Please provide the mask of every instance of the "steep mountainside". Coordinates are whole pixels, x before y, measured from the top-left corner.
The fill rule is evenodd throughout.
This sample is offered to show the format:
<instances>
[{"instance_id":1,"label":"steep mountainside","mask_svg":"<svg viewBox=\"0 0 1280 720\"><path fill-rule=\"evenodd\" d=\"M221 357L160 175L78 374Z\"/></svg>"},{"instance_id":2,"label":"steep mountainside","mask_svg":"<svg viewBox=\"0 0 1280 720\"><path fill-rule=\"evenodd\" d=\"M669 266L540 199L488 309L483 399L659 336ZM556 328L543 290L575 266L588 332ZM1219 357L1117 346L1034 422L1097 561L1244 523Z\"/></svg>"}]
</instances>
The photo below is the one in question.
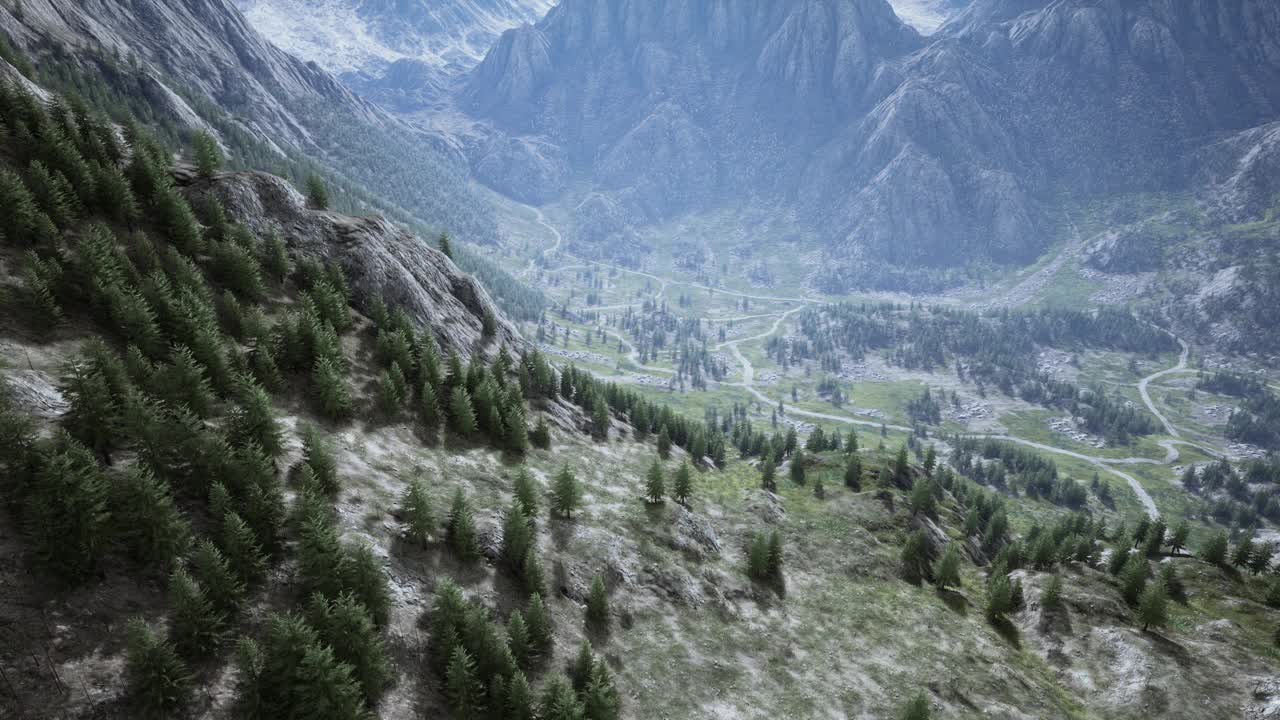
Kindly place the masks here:
<instances>
[{"instance_id":1,"label":"steep mountainside","mask_svg":"<svg viewBox=\"0 0 1280 720\"><path fill-rule=\"evenodd\" d=\"M439 94L450 77L465 72L477 64L503 31L541 18L552 5L551 0L450 0L441 3L430 0L235 0L249 21L278 47L337 74L361 93L393 106L411 107Z\"/></svg>"},{"instance_id":2,"label":"steep mountainside","mask_svg":"<svg viewBox=\"0 0 1280 720\"><path fill-rule=\"evenodd\" d=\"M472 157L482 179L519 198L546 200L571 178L586 178L601 195L593 198L592 219L613 216L612 229L733 203L792 205L826 235L828 251L842 266L819 281L835 289L855 282L847 272L862 260L946 266L966 259L1029 260L1049 241L1048 214L1063 197L1184 186L1196 148L1280 116L1280 6L1260 0L1110 3L1093 0L985 0L974 3L927 40L903 24L884 0L786 0L742 5L732 0L710 3L567 0L537 25L508 31L470 77L461 102L468 112L502 130L502 140L480 145ZM530 175L558 179L545 194L526 187Z\"/></svg>"},{"instance_id":3,"label":"steep mountainside","mask_svg":"<svg viewBox=\"0 0 1280 720\"><path fill-rule=\"evenodd\" d=\"M337 79L314 64L301 61L269 43L249 25L230 0L150 0L144 3L121 0L28 0L18 5L0 5L0 28L31 56L38 69L57 75L64 66L79 68L182 132L193 126L214 128L226 148L243 161L252 158L257 165L281 165L306 159L318 160L354 183L367 187L427 223L446 227L469 240L491 241L497 233L490 211L471 195L463 178L466 168L457 155L377 107L356 97Z\"/></svg>"}]
</instances>

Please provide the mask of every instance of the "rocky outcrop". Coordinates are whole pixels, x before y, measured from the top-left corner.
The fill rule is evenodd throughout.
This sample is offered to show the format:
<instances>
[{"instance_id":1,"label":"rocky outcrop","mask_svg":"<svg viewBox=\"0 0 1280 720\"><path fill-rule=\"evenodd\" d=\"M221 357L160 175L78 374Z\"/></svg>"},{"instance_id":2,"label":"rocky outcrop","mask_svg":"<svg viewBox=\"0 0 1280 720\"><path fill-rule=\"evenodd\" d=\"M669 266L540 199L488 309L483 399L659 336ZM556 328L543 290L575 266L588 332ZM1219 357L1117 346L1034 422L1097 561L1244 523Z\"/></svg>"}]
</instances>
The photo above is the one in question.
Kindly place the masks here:
<instances>
[{"instance_id":1,"label":"rocky outcrop","mask_svg":"<svg viewBox=\"0 0 1280 720\"><path fill-rule=\"evenodd\" d=\"M230 221L243 224L261 236L275 231L293 252L340 264L347 275L356 307L364 310L375 297L402 308L423 327L431 329L444 352L455 350L465 358L474 352L491 359L501 346L518 353L527 346L514 327L497 309L474 277L461 272L450 259L407 231L381 217L356 217L309 209L304 199L289 183L275 176L257 172L221 173L209 181L198 179L189 167L179 167L174 178L189 198L197 203L208 194L219 199ZM497 322L497 331L491 339L483 336L483 317L491 313Z\"/></svg>"}]
</instances>

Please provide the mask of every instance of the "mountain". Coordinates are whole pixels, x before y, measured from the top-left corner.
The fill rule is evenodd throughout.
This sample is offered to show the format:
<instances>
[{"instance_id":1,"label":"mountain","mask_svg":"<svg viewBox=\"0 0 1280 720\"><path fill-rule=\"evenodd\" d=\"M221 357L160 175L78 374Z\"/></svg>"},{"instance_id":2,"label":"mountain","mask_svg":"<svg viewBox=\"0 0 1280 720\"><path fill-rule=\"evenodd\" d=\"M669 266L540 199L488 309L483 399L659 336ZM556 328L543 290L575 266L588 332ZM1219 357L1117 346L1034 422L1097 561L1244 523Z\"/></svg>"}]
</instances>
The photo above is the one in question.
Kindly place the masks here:
<instances>
[{"instance_id":1,"label":"mountain","mask_svg":"<svg viewBox=\"0 0 1280 720\"><path fill-rule=\"evenodd\" d=\"M279 168L304 177L312 163L390 201L400 211L474 241L491 243L498 234L491 210L476 199L467 186L465 160L457 152L352 93L341 81L315 64L293 57L267 41L250 25L229 0L91 0L43 0L0 8L0 28L31 57L43 79L52 81L72 67L104 84L93 92L114 94L146 120L154 117L176 136L198 126L213 130L227 150L246 164Z\"/></svg>"},{"instance_id":2,"label":"mountain","mask_svg":"<svg viewBox=\"0 0 1280 720\"><path fill-rule=\"evenodd\" d=\"M551 0L448 0L441 2L426 0L236 0L248 20L277 46L336 74L362 94L389 105L406 109L421 105L440 94L450 78L464 72L479 62L501 33L513 27L540 19L552 5Z\"/></svg>"},{"instance_id":3,"label":"mountain","mask_svg":"<svg viewBox=\"0 0 1280 720\"><path fill-rule=\"evenodd\" d=\"M588 183L591 231L578 238L604 247L622 229L715 208L751 206L795 209L821 236L834 268L816 281L827 290L865 284L875 263L942 268L971 260L1019 263L1035 258L1053 236L1052 214L1066 198L1187 187L1198 148L1280 117L1280 6L1261 0L1111 3L1094 0L976 0L927 38L906 26L885 0L774 0L763 2L668 0L657 2L566 0L537 25L509 30L468 77L458 104L501 138L472 149L472 166L517 169L508 173L478 172L482 180L522 199L547 200L572 183ZM523 181L541 173L557 180L541 195Z\"/></svg>"}]
</instances>

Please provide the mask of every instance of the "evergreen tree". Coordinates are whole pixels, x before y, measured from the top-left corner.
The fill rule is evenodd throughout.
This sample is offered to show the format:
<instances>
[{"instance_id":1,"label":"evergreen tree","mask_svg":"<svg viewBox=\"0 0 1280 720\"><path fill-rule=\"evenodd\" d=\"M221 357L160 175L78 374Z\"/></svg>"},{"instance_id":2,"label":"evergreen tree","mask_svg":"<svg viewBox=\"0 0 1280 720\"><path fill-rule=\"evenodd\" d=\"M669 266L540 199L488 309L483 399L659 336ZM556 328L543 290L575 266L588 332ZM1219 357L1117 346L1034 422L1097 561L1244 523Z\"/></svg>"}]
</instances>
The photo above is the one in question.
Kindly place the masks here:
<instances>
[{"instance_id":1,"label":"evergreen tree","mask_svg":"<svg viewBox=\"0 0 1280 720\"><path fill-rule=\"evenodd\" d=\"M673 491L673 498L683 506L688 507L692 491L692 471L690 466L686 459L681 465L676 474Z\"/></svg>"},{"instance_id":2,"label":"evergreen tree","mask_svg":"<svg viewBox=\"0 0 1280 720\"><path fill-rule=\"evenodd\" d=\"M303 430L303 463L310 468L316 484L316 489L331 498L336 496L340 489L340 482L337 473L337 462L331 447L317 427L308 424Z\"/></svg>"},{"instance_id":3,"label":"evergreen tree","mask_svg":"<svg viewBox=\"0 0 1280 720\"><path fill-rule=\"evenodd\" d=\"M994 570L988 581L985 615L989 621L994 622L1002 621L1010 611L1014 609L1014 602L1012 592L1012 586L1007 575L1000 568L998 572Z\"/></svg>"},{"instance_id":4,"label":"evergreen tree","mask_svg":"<svg viewBox=\"0 0 1280 720\"><path fill-rule=\"evenodd\" d=\"M267 563L267 558L254 532L237 512L228 512L223 519L221 542L221 549L240 582L247 586L251 586L264 576Z\"/></svg>"},{"instance_id":5,"label":"evergreen tree","mask_svg":"<svg viewBox=\"0 0 1280 720\"><path fill-rule=\"evenodd\" d=\"M312 174L306 179L306 194L309 205L316 210L328 210L330 202L328 191L324 182L318 175Z\"/></svg>"},{"instance_id":6,"label":"evergreen tree","mask_svg":"<svg viewBox=\"0 0 1280 720\"><path fill-rule=\"evenodd\" d=\"M170 636L178 652L189 657L204 657L215 649L224 637L227 617L217 609L201 587L187 571L180 568L169 577L168 600L172 613Z\"/></svg>"},{"instance_id":7,"label":"evergreen tree","mask_svg":"<svg viewBox=\"0 0 1280 720\"><path fill-rule=\"evenodd\" d=\"M536 543L531 542L522 562L520 573L526 592L541 592L545 587L545 572L537 550Z\"/></svg>"},{"instance_id":8,"label":"evergreen tree","mask_svg":"<svg viewBox=\"0 0 1280 720\"><path fill-rule=\"evenodd\" d=\"M465 562L475 561L480 555L472 509L461 487L455 490L450 511L446 524L446 542L456 555Z\"/></svg>"},{"instance_id":9,"label":"evergreen tree","mask_svg":"<svg viewBox=\"0 0 1280 720\"><path fill-rule=\"evenodd\" d=\"M476 432L477 426L476 416L473 408L471 398L465 387L459 386L453 389L450 398L450 428L454 433L463 438L468 438Z\"/></svg>"},{"instance_id":10,"label":"evergreen tree","mask_svg":"<svg viewBox=\"0 0 1280 720\"><path fill-rule=\"evenodd\" d=\"M861 489L862 471L863 473L861 457L857 454L853 453L849 457L845 470L844 477L844 484L851 490L858 493Z\"/></svg>"},{"instance_id":11,"label":"evergreen tree","mask_svg":"<svg viewBox=\"0 0 1280 720\"><path fill-rule=\"evenodd\" d=\"M590 677L582 694L585 720L616 720L620 717L621 705L621 698L615 687L606 662L600 661L594 664Z\"/></svg>"},{"instance_id":12,"label":"evergreen tree","mask_svg":"<svg viewBox=\"0 0 1280 720\"><path fill-rule=\"evenodd\" d=\"M400 502L399 514L406 524L409 538L425 548L435 530L435 518L431 503L421 479L415 478L410 481Z\"/></svg>"},{"instance_id":13,"label":"evergreen tree","mask_svg":"<svg viewBox=\"0 0 1280 720\"><path fill-rule=\"evenodd\" d=\"M338 661L331 646L322 641L317 631L296 615L275 615L267 620L267 631L261 647L251 641L243 640L237 649L240 715L259 720L289 717L331 718L355 720L364 716L362 691L351 666Z\"/></svg>"},{"instance_id":14,"label":"evergreen tree","mask_svg":"<svg viewBox=\"0 0 1280 720\"><path fill-rule=\"evenodd\" d=\"M935 585L940 589L945 589L951 587L960 587L961 581L959 572L960 566L960 558L959 553L954 543L949 543L943 553L935 569Z\"/></svg>"},{"instance_id":15,"label":"evergreen tree","mask_svg":"<svg viewBox=\"0 0 1280 720\"><path fill-rule=\"evenodd\" d=\"M533 476L523 464L517 470L514 481L513 490L513 497L518 501L525 516L531 523L537 520L539 509L538 495L536 482Z\"/></svg>"},{"instance_id":16,"label":"evergreen tree","mask_svg":"<svg viewBox=\"0 0 1280 720\"><path fill-rule=\"evenodd\" d=\"M530 665L535 651L523 613L518 609L512 611L507 628L508 648L517 666L522 669L527 669Z\"/></svg>"},{"instance_id":17,"label":"evergreen tree","mask_svg":"<svg viewBox=\"0 0 1280 720\"><path fill-rule=\"evenodd\" d=\"M915 696L905 704L899 712L897 716L898 720L929 720L930 716L928 697L923 691L919 691Z\"/></svg>"},{"instance_id":18,"label":"evergreen tree","mask_svg":"<svg viewBox=\"0 0 1280 720\"><path fill-rule=\"evenodd\" d=\"M96 565L107 541L110 522L108 507L108 486L98 465L86 448L73 440L62 437L55 448L43 452L31 487L26 494L24 520L37 558L44 566L63 579L74 581L86 576Z\"/></svg>"},{"instance_id":19,"label":"evergreen tree","mask_svg":"<svg viewBox=\"0 0 1280 720\"><path fill-rule=\"evenodd\" d=\"M240 383L237 404L229 416L227 422L227 437L233 445L242 446L255 445L272 458L278 457L283 451L283 433L274 416L269 395L256 383L245 381Z\"/></svg>"},{"instance_id":20,"label":"evergreen tree","mask_svg":"<svg viewBox=\"0 0 1280 720\"><path fill-rule=\"evenodd\" d=\"M1146 586L1149 573L1149 569L1146 558L1140 554L1134 553L1126 562L1120 574L1121 592L1127 603L1136 604L1139 600Z\"/></svg>"},{"instance_id":21,"label":"evergreen tree","mask_svg":"<svg viewBox=\"0 0 1280 720\"><path fill-rule=\"evenodd\" d=\"M214 543L202 539L197 545L191 557L192 570L194 577L210 603L214 612L228 619L237 614L245 596L245 585L236 575L228 561Z\"/></svg>"},{"instance_id":22,"label":"evergreen tree","mask_svg":"<svg viewBox=\"0 0 1280 720\"><path fill-rule=\"evenodd\" d=\"M657 438L657 449L660 458L664 460L669 459L672 446L671 436L665 424L660 427Z\"/></svg>"},{"instance_id":23,"label":"evergreen tree","mask_svg":"<svg viewBox=\"0 0 1280 720\"><path fill-rule=\"evenodd\" d=\"M797 448L792 456L790 464L790 476L793 483L802 486L806 483L805 454L803 450Z\"/></svg>"},{"instance_id":24,"label":"evergreen tree","mask_svg":"<svg viewBox=\"0 0 1280 720\"><path fill-rule=\"evenodd\" d=\"M1178 554L1186 548L1186 543L1188 539L1190 531L1189 525L1184 518L1174 528L1169 543L1172 554Z\"/></svg>"},{"instance_id":25,"label":"evergreen tree","mask_svg":"<svg viewBox=\"0 0 1280 720\"><path fill-rule=\"evenodd\" d=\"M752 579L763 582L770 580L769 563L769 546L767 536L762 533L756 533L753 537L748 552L747 574Z\"/></svg>"},{"instance_id":26,"label":"evergreen tree","mask_svg":"<svg viewBox=\"0 0 1280 720\"><path fill-rule=\"evenodd\" d=\"M775 478L776 470L775 463L772 454L766 454L761 461L760 465L761 471L761 480L763 489L772 493L776 493L777 489L776 476Z\"/></svg>"},{"instance_id":27,"label":"evergreen tree","mask_svg":"<svg viewBox=\"0 0 1280 720\"><path fill-rule=\"evenodd\" d=\"M582 499L582 491L575 473L566 462L554 479L551 492L551 510L553 514L562 514L567 519L572 519L572 514L581 507Z\"/></svg>"},{"instance_id":28,"label":"evergreen tree","mask_svg":"<svg viewBox=\"0 0 1280 720\"><path fill-rule=\"evenodd\" d=\"M585 638L579 648L578 653L569 670L569 679L576 692L581 694L590 680L594 668L597 663L589 641Z\"/></svg>"},{"instance_id":29,"label":"evergreen tree","mask_svg":"<svg viewBox=\"0 0 1280 720\"><path fill-rule=\"evenodd\" d=\"M1142 593L1138 601L1137 617L1145 633L1151 625L1162 626L1167 620L1167 591L1163 584L1157 581L1149 584Z\"/></svg>"},{"instance_id":30,"label":"evergreen tree","mask_svg":"<svg viewBox=\"0 0 1280 720\"><path fill-rule=\"evenodd\" d=\"M450 236L446 233L442 233L438 238L438 250L447 257L453 260L452 242Z\"/></svg>"},{"instance_id":31,"label":"evergreen tree","mask_svg":"<svg viewBox=\"0 0 1280 720\"><path fill-rule=\"evenodd\" d=\"M544 654L549 651L553 643L551 620L539 593L535 592L530 597L525 612L525 617L528 628L530 641L534 650L535 654Z\"/></svg>"},{"instance_id":32,"label":"evergreen tree","mask_svg":"<svg viewBox=\"0 0 1280 720\"><path fill-rule=\"evenodd\" d=\"M585 616L588 627L599 629L607 629L609 622L609 610L607 594L603 578L597 575L593 577L586 605Z\"/></svg>"},{"instance_id":33,"label":"evergreen tree","mask_svg":"<svg viewBox=\"0 0 1280 720\"><path fill-rule=\"evenodd\" d=\"M512 503L504 517L500 554L504 563L518 575L522 572L524 563L533 543L533 533L523 507L518 499L513 499Z\"/></svg>"},{"instance_id":34,"label":"evergreen tree","mask_svg":"<svg viewBox=\"0 0 1280 720\"><path fill-rule=\"evenodd\" d=\"M98 457L108 461L118 442L119 408L116 393L101 370L79 361L69 363L65 368L58 388L67 404L67 409L61 417L62 426L74 439L82 443Z\"/></svg>"},{"instance_id":35,"label":"evergreen tree","mask_svg":"<svg viewBox=\"0 0 1280 720\"><path fill-rule=\"evenodd\" d=\"M291 261L285 244L277 232L272 231L267 235L259 249L259 263L270 279L278 286L282 285L288 277L291 271Z\"/></svg>"},{"instance_id":36,"label":"evergreen tree","mask_svg":"<svg viewBox=\"0 0 1280 720\"><path fill-rule=\"evenodd\" d=\"M918 583L932 576L932 562L930 545L922 529L909 534L901 552L901 558L904 576L909 582Z\"/></svg>"},{"instance_id":37,"label":"evergreen tree","mask_svg":"<svg viewBox=\"0 0 1280 720\"><path fill-rule=\"evenodd\" d=\"M777 530L773 530L769 535L766 570L769 577L776 582L781 582L784 557L783 547L781 533Z\"/></svg>"},{"instance_id":38,"label":"evergreen tree","mask_svg":"<svg viewBox=\"0 0 1280 720\"><path fill-rule=\"evenodd\" d=\"M332 648L337 660L350 665L368 706L373 707L393 677L392 668L379 630L365 605L351 593L343 593L333 600L314 595L310 602L308 618L322 640Z\"/></svg>"},{"instance_id":39,"label":"evergreen tree","mask_svg":"<svg viewBox=\"0 0 1280 720\"><path fill-rule=\"evenodd\" d=\"M534 714L535 710L531 691L526 677L523 672L516 671L508 685L506 704L503 720L534 720Z\"/></svg>"},{"instance_id":40,"label":"evergreen tree","mask_svg":"<svg viewBox=\"0 0 1280 720\"><path fill-rule=\"evenodd\" d=\"M1220 531L1212 535L1200 552L1201 558L1206 562L1214 565L1223 566L1226 564L1228 553L1228 538L1225 531Z\"/></svg>"},{"instance_id":41,"label":"evergreen tree","mask_svg":"<svg viewBox=\"0 0 1280 720\"><path fill-rule=\"evenodd\" d=\"M474 661L464 647L458 646L452 652L446 671L446 694L453 717L459 720L480 720L483 706L483 688L478 678Z\"/></svg>"},{"instance_id":42,"label":"evergreen tree","mask_svg":"<svg viewBox=\"0 0 1280 720\"><path fill-rule=\"evenodd\" d=\"M192 675L171 644L162 641L149 626L139 617L128 622L125 670L127 694L139 716L146 718L163 718L174 717L189 700L192 688Z\"/></svg>"},{"instance_id":43,"label":"evergreen tree","mask_svg":"<svg viewBox=\"0 0 1280 720\"><path fill-rule=\"evenodd\" d=\"M1239 542L1231 557L1231 565L1238 568L1247 568L1255 554L1255 547L1254 536L1252 531L1243 537Z\"/></svg>"},{"instance_id":44,"label":"evergreen tree","mask_svg":"<svg viewBox=\"0 0 1280 720\"><path fill-rule=\"evenodd\" d=\"M928 477L923 477L913 485L909 498L909 506L912 513L932 517L936 512L936 506L933 483Z\"/></svg>"},{"instance_id":45,"label":"evergreen tree","mask_svg":"<svg viewBox=\"0 0 1280 720\"><path fill-rule=\"evenodd\" d=\"M1058 609L1061 605L1062 585L1062 577L1060 573L1053 573L1049 578L1041 595L1041 605L1044 610L1051 611Z\"/></svg>"},{"instance_id":46,"label":"evergreen tree","mask_svg":"<svg viewBox=\"0 0 1280 720\"><path fill-rule=\"evenodd\" d=\"M572 687L562 675L554 675L546 681L541 698L540 707L538 715L541 720L583 720L583 710L574 692Z\"/></svg>"},{"instance_id":47,"label":"evergreen tree","mask_svg":"<svg viewBox=\"0 0 1280 720\"><path fill-rule=\"evenodd\" d=\"M911 486L911 479L906 445L900 447L895 461L892 476L892 481L898 488L907 488Z\"/></svg>"},{"instance_id":48,"label":"evergreen tree","mask_svg":"<svg viewBox=\"0 0 1280 720\"><path fill-rule=\"evenodd\" d=\"M327 357L318 357L315 362L312 377L318 407L324 416L331 420L343 420L351 415L353 408L351 393L347 380L337 363Z\"/></svg>"},{"instance_id":49,"label":"evergreen tree","mask_svg":"<svg viewBox=\"0 0 1280 720\"><path fill-rule=\"evenodd\" d=\"M223 161L222 154L217 142L210 133L204 130L198 130L193 137L193 152L198 176L204 179L211 179L221 166Z\"/></svg>"},{"instance_id":50,"label":"evergreen tree","mask_svg":"<svg viewBox=\"0 0 1280 720\"><path fill-rule=\"evenodd\" d=\"M647 474L645 492L645 499L648 504L658 504L663 502L663 498L665 494L665 482L663 470L659 460L655 458Z\"/></svg>"},{"instance_id":51,"label":"evergreen tree","mask_svg":"<svg viewBox=\"0 0 1280 720\"><path fill-rule=\"evenodd\" d=\"M533 430L529 435L530 442L534 447L545 450L550 449L551 439L550 430L543 415L539 415L537 422Z\"/></svg>"},{"instance_id":52,"label":"evergreen tree","mask_svg":"<svg viewBox=\"0 0 1280 720\"><path fill-rule=\"evenodd\" d=\"M167 565L184 553L189 546L192 534L190 525L177 507L168 486L144 467L135 465L123 473L112 487L111 506L116 509L112 517L116 538L124 543L133 558L141 562Z\"/></svg>"}]
</instances>

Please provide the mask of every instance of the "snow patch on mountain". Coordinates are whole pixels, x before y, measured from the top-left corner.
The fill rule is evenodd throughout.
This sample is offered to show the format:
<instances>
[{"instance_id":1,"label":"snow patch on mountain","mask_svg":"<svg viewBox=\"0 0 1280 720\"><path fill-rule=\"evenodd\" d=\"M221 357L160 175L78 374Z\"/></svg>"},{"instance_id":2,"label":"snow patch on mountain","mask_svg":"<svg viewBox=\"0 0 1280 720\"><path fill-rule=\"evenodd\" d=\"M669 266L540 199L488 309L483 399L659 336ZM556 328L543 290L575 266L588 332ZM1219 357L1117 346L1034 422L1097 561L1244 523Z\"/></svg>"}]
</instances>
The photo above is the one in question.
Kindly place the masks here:
<instances>
[{"instance_id":1,"label":"snow patch on mountain","mask_svg":"<svg viewBox=\"0 0 1280 720\"><path fill-rule=\"evenodd\" d=\"M925 35L930 35L937 31L946 20L963 6L962 0L887 0L901 20Z\"/></svg>"}]
</instances>

